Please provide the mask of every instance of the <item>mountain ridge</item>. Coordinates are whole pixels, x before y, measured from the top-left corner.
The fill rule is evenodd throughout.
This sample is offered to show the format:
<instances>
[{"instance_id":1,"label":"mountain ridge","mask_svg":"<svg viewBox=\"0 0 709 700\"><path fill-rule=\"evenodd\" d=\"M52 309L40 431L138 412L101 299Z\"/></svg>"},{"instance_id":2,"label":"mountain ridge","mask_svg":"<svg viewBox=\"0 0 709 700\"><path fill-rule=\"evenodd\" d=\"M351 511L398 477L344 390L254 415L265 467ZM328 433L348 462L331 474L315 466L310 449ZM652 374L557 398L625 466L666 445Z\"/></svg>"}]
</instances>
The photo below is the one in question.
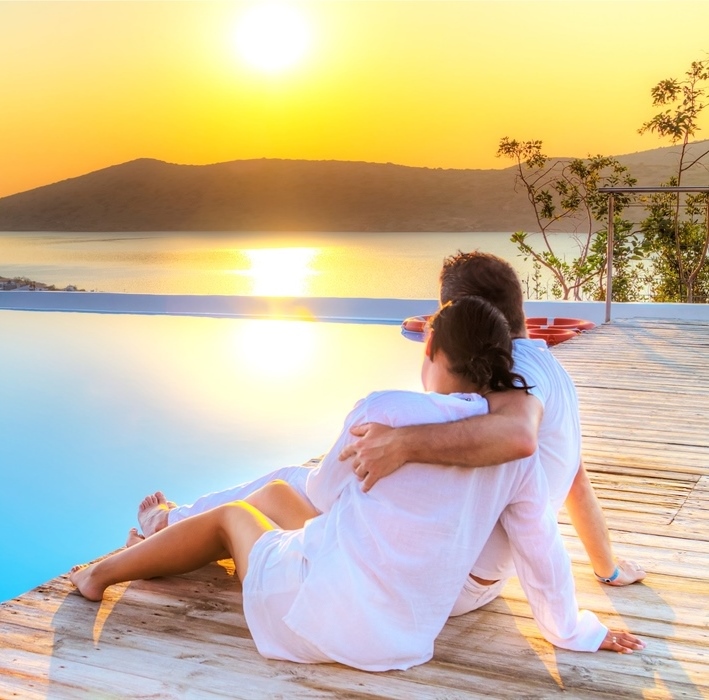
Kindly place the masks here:
<instances>
[{"instance_id":1,"label":"mountain ridge","mask_svg":"<svg viewBox=\"0 0 709 700\"><path fill-rule=\"evenodd\" d=\"M510 231L535 229L536 223L525 193L519 186L515 192L515 169L442 169L360 161L261 159L236 160L206 165L175 164L151 158L140 158L0 198L0 231L257 231L360 231L403 232ZM672 146L617 156L620 162L629 166L639 185L655 185L667 180L676 164L677 147ZM709 184L709 169L701 163L686 175L685 184ZM709 149L709 139L691 144L690 152L697 154Z\"/></svg>"}]
</instances>

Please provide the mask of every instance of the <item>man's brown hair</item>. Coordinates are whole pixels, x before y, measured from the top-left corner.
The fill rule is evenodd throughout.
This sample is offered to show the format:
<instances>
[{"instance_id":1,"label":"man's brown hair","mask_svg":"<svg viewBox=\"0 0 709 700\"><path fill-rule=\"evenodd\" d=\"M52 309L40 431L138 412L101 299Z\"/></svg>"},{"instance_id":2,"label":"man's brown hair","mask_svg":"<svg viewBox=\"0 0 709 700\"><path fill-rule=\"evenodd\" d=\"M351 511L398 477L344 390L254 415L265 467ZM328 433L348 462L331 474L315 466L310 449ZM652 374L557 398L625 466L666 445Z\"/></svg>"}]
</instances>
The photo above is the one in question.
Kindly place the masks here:
<instances>
[{"instance_id":1,"label":"man's brown hair","mask_svg":"<svg viewBox=\"0 0 709 700\"><path fill-rule=\"evenodd\" d=\"M477 251L466 253L460 252L445 259L440 276L440 300L442 304L467 296L477 296L482 297L499 309L507 320L513 337L524 335L525 323L522 288L515 270L504 260L494 255Z\"/></svg>"}]
</instances>

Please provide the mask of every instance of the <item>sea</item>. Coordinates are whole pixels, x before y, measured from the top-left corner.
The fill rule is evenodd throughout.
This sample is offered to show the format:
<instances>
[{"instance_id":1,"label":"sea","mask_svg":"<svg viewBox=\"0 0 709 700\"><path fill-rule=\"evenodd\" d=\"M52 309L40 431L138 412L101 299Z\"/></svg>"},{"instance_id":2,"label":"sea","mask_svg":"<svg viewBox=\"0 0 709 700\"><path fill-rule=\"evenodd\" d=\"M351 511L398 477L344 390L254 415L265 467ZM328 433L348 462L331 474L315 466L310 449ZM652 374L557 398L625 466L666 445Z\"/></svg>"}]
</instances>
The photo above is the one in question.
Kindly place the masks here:
<instances>
[{"instance_id":1,"label":"sea","mask_svg":"<svg viewBox=\"0 0 709 700\"><path fill-rule=\"evenodd\" d=\"M62 288L70 285L89 291L159 294L215 294L257 296L336 297L423 299L437 297L437 278L444 258L458 251L482 250L504 257L516 268L525 287L531 287L532 264L522 257L507 233L495 232L471 233L339 233L329 232L297 233L185 232L111 233L0 232L0 277L23 277ZM574 253L577 244L571 234L556 234L555 245L561 256Z\"/></svg>"},{"instance_id":2,"label":"sea","mask_svg":"<svg viewBox=\"0 0 709 700\"><path fill-rule=\"evenodd\" d=\"M420 389L421 346L402 337L397 326L230 318L158 316L0 310L0 394L3 408L0 420L0 504L4 517L0 540L0 601L6 600L122 545L128 528L136 524L136 506L145 495L159 488L181 504L288 464L299 464L324 453L336 438L345 416L358 399L377 389ZM436 299L438 275L443 259L459 250L481 249L505 257L518 269L524 283L529 269L505 233L98 233L0 232L0 277L22 277L57 286L118 293Z\"/></svg>"}]
</instances>

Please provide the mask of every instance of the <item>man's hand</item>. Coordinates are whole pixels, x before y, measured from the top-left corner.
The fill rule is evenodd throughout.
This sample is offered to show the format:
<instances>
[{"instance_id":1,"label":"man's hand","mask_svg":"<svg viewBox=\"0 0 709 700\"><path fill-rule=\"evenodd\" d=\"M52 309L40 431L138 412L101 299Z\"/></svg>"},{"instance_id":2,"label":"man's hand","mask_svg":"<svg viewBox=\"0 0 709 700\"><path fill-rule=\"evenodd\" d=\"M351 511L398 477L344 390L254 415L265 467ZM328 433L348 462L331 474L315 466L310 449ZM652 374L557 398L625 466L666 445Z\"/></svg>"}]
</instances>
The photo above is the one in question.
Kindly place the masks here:
<instances>
[{"instance_id":1,"label":"man's hand","mask_svg":"<svg viewBox=\"0 0 709 700\"><path fill-rule=\"evenodd\" d=\"M618 560L617 564L619 571L619 575L613 582L605 584L606 585L619 587L628 585L642 580L646 577L646 573L642 566L633 561L625 560Z\"/></svg>"},{"instance_id":2,"label":"man's hand","mask_svg":"<svg viewBox=\"0 0 709 700\"><path fill-rule=\"evenodd\" d=\"M630 633L622 630L609 630L605 638L601 644L598 650L608 650L626 654L633 653L634 650L641 650L645 648L645 643Z\"/></svg>"},{"instance_id":3,"label":"man's hand","mask_svg":"<svg viewBox=\"0 0 709 700\"><path fill-rule=\"evenodd\" d=\"M339 455L339 459L343 461L351 457L353 458L353 471L362 482L362 489L365 493L370 490L378 480L394 472L405 463L406 457L397 429L378 423L366 423L352 428L350 432L359 439L347 446Z\"/></svg>"}]
</instances>

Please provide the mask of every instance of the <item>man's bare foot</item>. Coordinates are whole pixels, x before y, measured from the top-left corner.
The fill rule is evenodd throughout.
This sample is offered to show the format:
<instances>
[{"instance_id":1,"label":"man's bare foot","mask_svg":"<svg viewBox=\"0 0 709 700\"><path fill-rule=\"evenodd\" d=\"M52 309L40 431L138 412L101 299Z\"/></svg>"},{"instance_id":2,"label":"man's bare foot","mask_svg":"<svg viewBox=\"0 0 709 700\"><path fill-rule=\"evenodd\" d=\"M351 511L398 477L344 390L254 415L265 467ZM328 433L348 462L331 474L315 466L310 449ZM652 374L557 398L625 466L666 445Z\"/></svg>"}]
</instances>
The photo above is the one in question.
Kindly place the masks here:
<instances>
[{"instance_id":1,"label":"man's bare foot","mask_svg":"<svg viewBox=\"0 0 709 700\"><path fill-rule=\"evenodd\" d=\"M129 531L128 537L126 541L126 547L130 547L146 539L143 535L139 534L136 528L131 528Z\"/></svg>"},{"instance_id":2,"label":"man's bare foot","mask_svg":"<svg viewBox=\"0 0 709 700\"><path fill-rule=\"evenodd\" d=\"M168 511L177 506L172 502L167 500L162 491L158 491L153 494L146 496L140 504L138 512L138 520L144 535L148 537L165 528L168 524Z\"/></svg>"},{"instance_id":3,"label":"man's bare foot","mask_svg":"<svg viewBox=\"0 0 709 700\"><path fill-rule=\"evenodd\" d=\"M76 586L80 594L89 600L97 602L102 600L105 588L96 583L93 574L94 565L81 565L73 567L70 572L69 577L70 581Z\"/></svg>"}]
</instances>

